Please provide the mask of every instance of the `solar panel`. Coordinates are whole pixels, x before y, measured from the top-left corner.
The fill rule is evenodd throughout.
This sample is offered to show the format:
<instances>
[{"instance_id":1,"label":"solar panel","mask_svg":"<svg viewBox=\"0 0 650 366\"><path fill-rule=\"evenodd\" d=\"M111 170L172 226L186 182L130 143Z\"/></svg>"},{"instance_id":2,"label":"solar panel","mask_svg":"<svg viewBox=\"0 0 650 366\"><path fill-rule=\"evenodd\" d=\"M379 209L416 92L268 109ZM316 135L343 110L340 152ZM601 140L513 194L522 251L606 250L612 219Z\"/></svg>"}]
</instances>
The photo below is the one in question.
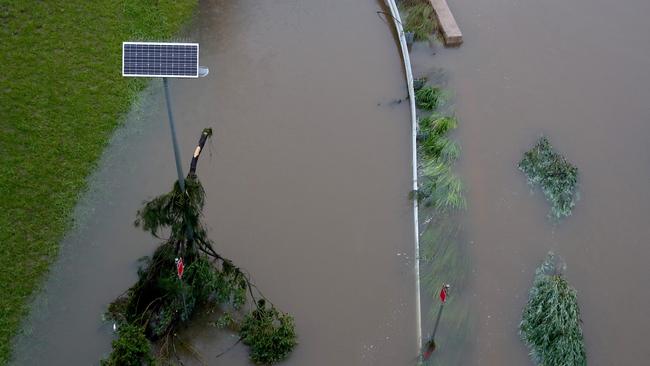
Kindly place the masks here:
<instances>
[{"instance_id":1,"label":"solar panel","mask_svg":"<svg viewBox=\"0 0 650 366\"><path fill-rule=\"evenodd\" d=\"M123 42L123 50L122 75L128 77L163 77L186 78L199 78L198 56L199 52L199 43L171 43L149 42Z\"/></svg>"}]
</instances>

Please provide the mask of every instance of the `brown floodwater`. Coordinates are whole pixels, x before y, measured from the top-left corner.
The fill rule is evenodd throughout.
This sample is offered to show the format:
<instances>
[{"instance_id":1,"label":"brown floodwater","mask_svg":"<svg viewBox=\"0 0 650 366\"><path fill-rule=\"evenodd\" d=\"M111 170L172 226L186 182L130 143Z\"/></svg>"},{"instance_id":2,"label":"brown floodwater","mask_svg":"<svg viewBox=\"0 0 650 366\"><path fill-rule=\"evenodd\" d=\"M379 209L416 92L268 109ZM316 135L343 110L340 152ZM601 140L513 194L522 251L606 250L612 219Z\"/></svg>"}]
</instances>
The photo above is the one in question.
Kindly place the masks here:
<instances>
[{"instance_id":1,"label":"brown floodwater","mask_svg":"<svg viewBox=\"0 0 650 366\"><path fill-rule=\"evenodd\" d=\"M376 13L383 10L381 0L353 1L291 0L277 1L200 1L200 11L189 38L201 43L201 63L210 68L210 75L204 79L170 81L182 155L187 164L202 128L212 126L215 134L197 169L207 194L205 220L219 251L250 272L259 289L281 309L294 315L300 343L288 360L287 365L410 365L417 356L412 202L407 199L411 181L410 119L407 103L392 103L406 95L403 67L390 25ZM137 258L151 253L157 241L132 225L142 201L169 190L176 175L159 80L154 82L112 141L77 208L75 226L63 241L60 257L34 303L33 310L16 345L14 364L82 365L95 364L110 352L111 326L100 319L109 302L136 281ZM207 318L199 318L192 330L183 333L184 340L193 342L206 364L248 365L246 348L240 345L218 359L213 357L234 341L232 335L216 331Z\"/></svg>"},{"instance_id":2,"label":"brown floodwater","mask_svg":"<svg viewBox=\"0 0 650 366\"><path fill-rule=\"evenodd\" d=\"M530 365L525 346L518 338L517 327L536 268L550 249L566 259L568 280L578 289L589 365L647 365L650 354L645 335L650 326L648 281L650 277L650 223L648 212L650 201L650 47L647 37L650 33L650 3L646 0L624 0L613 3L600 0L541 1L529 0L476 0L472 1L451 1L450 5L465 37L465 43L458 49L431 49L425 44L413 46L415 74L425 75L441 68L447 73L449 87L454 90L459 127L456 135L463 149L459 169L467 186L468 209L464 228L470 244L473 305L476 319L470 365ZM552 144L580 169L580 198L571 217L554 226L545 218L550 207L539 190L531 191L524 176L516 168L516 163L541 134L548 135Z\"/></svg>"}]
</instances>

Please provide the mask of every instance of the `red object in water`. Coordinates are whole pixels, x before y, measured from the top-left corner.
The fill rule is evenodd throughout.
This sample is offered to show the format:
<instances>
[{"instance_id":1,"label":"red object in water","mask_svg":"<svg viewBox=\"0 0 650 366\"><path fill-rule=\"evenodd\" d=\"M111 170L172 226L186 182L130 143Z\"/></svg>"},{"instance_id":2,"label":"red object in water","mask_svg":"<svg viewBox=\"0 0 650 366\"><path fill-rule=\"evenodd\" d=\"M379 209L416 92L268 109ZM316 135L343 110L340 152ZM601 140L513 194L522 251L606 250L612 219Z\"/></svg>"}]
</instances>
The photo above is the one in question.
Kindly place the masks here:
<instances>
[{"instance_id":1,"label":"red object in water","mask_svg":"<svg viewBox=\"0 0 650 366\"><path fill-rule=\"evenodd\" d=\"M427 342L427 348L423 354L423 359L424 361L428 361L436 347L435 346L435 342L432 341L434 340L429 340L431 341Z\"/></svg>"},{"instance_id":2,"label":"red object in water","mask_svg":"<svg viewBox=\"0 0 650 366\"><path fill-rule=\"evenodd\" d=\"M449 286L444 284L440 292L440 299L442 303L445 303L446 301L448 288Z\"/></svg>"},{"instance_id":3,"label":"red object in water","mask_svg":"<svg viewBox=\"0 0 650 366\"><path fill-rule=\"evenodd\" d=\"M184 266L183 259L181 258L177 258L176 260L177 274L179 279L182 279L183 274L184 270Z\"/></svg>"}]
</instances>

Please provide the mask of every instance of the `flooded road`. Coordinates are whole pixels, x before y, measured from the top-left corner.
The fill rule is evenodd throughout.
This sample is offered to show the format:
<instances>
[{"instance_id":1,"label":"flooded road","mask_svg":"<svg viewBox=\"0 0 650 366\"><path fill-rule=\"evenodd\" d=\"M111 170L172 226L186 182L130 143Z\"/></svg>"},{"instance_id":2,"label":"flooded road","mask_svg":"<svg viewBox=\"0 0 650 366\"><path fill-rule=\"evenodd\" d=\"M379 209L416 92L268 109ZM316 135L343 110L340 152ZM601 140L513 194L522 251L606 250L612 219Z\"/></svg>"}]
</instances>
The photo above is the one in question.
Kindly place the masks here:
<instances>
[{"instance_id":1,"label":"flooded road","mask_svg":"<svg viewBox=\"0 0 650 366\"><path fill-rule=\"evenodd\" d=\"M201 1L200 12L190 39L201 42L201 63L211 68L207 79L171 81L181 152L187 162L202 128L210 126L215 130L212 145L202 157L197 170L208 194L204 218L219 251L250 272L258 287L281 309L295 316L299 344L286 365L412 365L417 354L416 335L413 217L411 202L407 198L411 183L411 157L409 113L406 103L390 103L406 95L402 64L390 26L375 13L383 10L380 1ZM151 253L157 241L131 225L141 202L169 189L176 176L160 85L157 81L114 139L76 212L77 224L62 244L62 254L35 305L24 335L17 341L15 365L39 364L60 365L95 364L110 351L111 328L100 319L109 302L136 281L137 258ZM248 365L246 347L239 346L217 360L213 357L234 341L229 336L201 323L190 335L206 364Z\"/></svg>"},{"instance_id":2,"label":"flooded road","mask_svg":"<svg viewBox=\"0 0 650 366\"><path fill-rule=\"evenodd\" d=\"M536 268L550 249L565 257L568 266L567 279L578 290L589 365L644 365L650 357L644 336L650 327L648 280L650 276L650 227L648 218L650 170L650 43L646 40L650 31L650 2L643 0L623 0L614 4L599 0L546 1L478 0L474 1L451 1L450 5L466 39L460 49L437 49L435 57L427 46L415 45L413 61L416 74L440 68L448 72L448 86L455 91L459 127L457 135L463 150L459 169L467 186L468 209L465 227L472 259L472 294L476 318L471 365L526 365L531 363L516 330ZM538 189L531 194L525 178L516 168L516 164L542 133L548 135L552 144L580 169L580 196L572 215L555 227L545 218L550 208Z\"/></svg>"}]
</instances>

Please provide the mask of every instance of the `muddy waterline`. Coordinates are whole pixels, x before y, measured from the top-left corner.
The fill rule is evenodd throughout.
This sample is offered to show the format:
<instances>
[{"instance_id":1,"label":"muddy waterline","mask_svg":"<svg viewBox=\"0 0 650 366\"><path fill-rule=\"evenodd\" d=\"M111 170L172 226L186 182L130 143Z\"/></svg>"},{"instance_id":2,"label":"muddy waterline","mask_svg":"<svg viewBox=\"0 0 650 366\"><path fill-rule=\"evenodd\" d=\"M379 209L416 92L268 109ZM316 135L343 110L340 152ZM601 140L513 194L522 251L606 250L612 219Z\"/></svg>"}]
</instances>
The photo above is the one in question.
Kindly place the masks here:
<instances>
[{"instance_id":1,"label":"muddy waterline","mask_svg":"<svg viewBox=\"0 0 650 366\"><path fill-rule=\"evenodd\" d=\"M215 130L211 149L202 156L198 171L207 192L206 221L218 250L248 270L266 296L295 317L300 344L285 364L296 365L411 365L417 356L414 292L413 216L409 200L411 160L409 112L406 104L390 103L406 95L402 64L390 26L375 13L383 10L380 1L262 1L242 0L238 1L201 1L200 12L191 39L201 42L201 63L210 68L210 76L199 80L173 80L171 86L182 154L187 162L202 128L210 125ZM170 188L175 174L160 86L157 82L139 110L132 113L104 157L87 193L77 211L78 224L63 242L61 256L34 307L25 335L18 340L15 363L60 365L95 364L110 351L111 328L100 319L108 303L136 280L137 257L151 253L157 241L131 225L140 202ZM213 357L231 343L231 335L215 332L203 317L192 331L183 335L192 339L207 364L248 364L246 349L240 346L218 360Z\"/></svg>"}]
</instances>

